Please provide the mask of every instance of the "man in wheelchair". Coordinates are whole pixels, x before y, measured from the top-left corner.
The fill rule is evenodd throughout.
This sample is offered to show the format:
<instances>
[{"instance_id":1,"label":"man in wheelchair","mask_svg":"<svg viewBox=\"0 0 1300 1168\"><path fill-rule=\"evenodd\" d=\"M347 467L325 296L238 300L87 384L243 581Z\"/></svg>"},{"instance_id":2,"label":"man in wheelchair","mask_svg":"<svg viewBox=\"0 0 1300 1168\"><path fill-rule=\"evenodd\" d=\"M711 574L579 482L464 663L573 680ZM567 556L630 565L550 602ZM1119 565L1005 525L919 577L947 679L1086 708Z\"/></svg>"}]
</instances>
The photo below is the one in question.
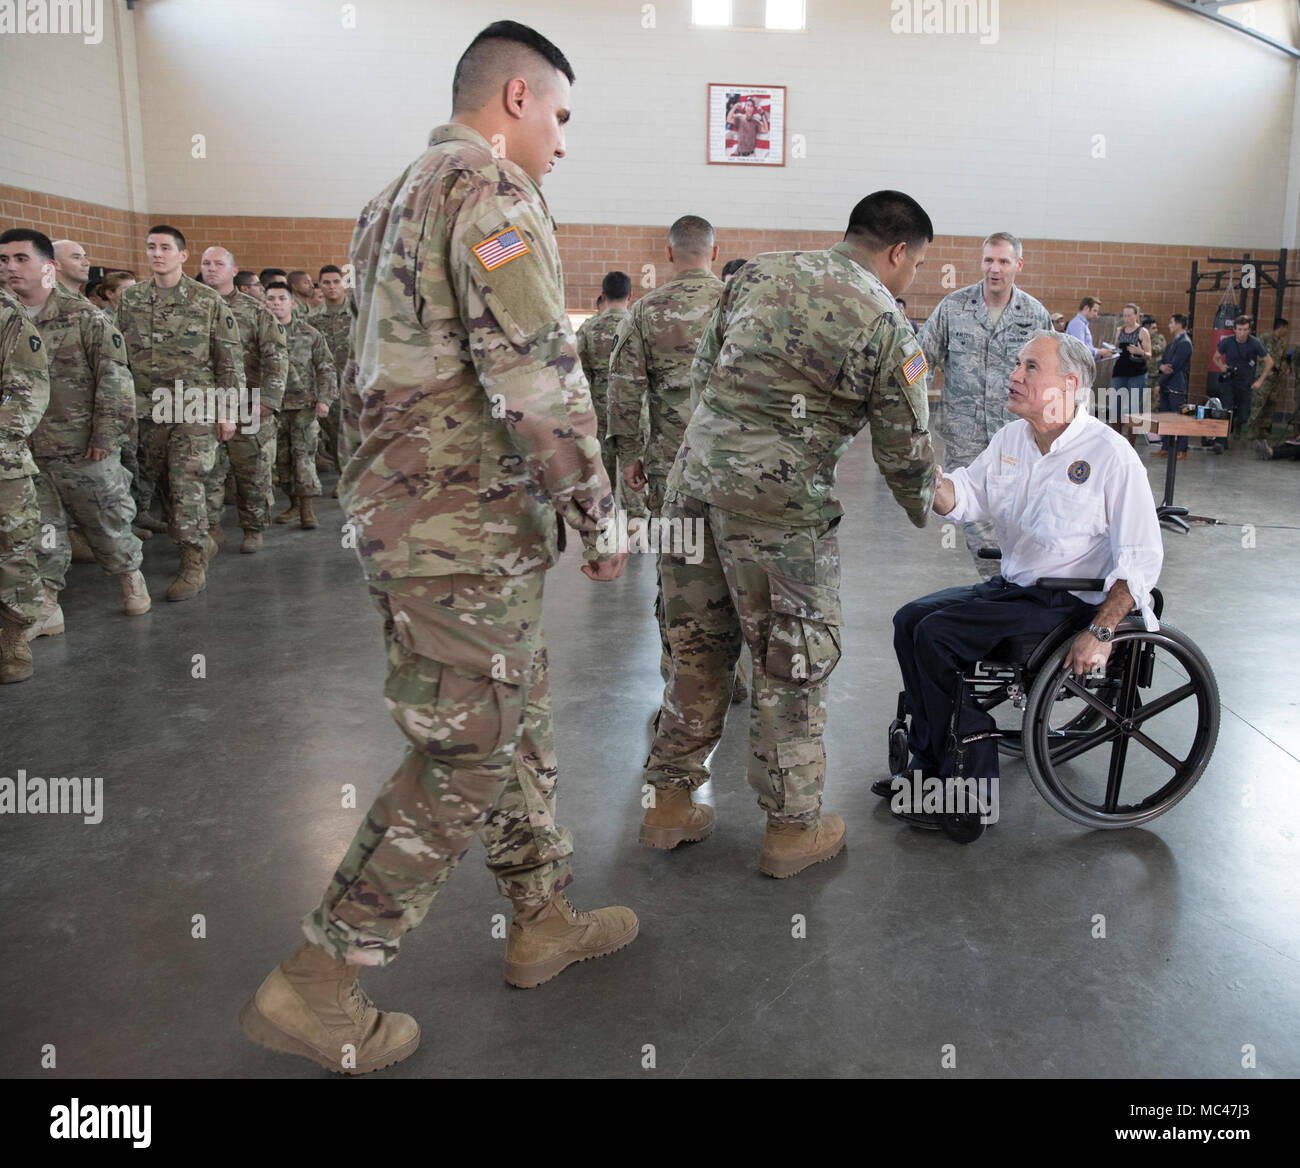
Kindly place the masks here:
<instances>
[{"instance_id":1,"label":"man in wheelchair","mask_svg":"<svg viewBox=\"0 0 1300 1168\"><path fill-rule=\"evenodd\" d=\"M1018 418L1000 430L972 464L947 476L937 469L933 511L956 523L984 520L993 522L1001 550L1001 574L981 584L944 589L904 605L894 616L894 642L911 719L908 740L911 774L948 780L954 773L949 734L957 678L1010 636L1046 635L1069 617L1081 628L1068 651L1068 666L1076 676L1106 667L1116 626L1137 606L1148 630L1159 628L1150 597L1164 561L1161 535L1147 472L1129 443L1087 411L1096 365L1086 345L1065 333L1037 332L1022 348L1010 380L1008 408ZM997 739L992 737L969 742L960 773L981 782L999 777ZM967 691L958 725L962 737L996 728L992 715L978 707ZM1062 577L1104 581L1101 592L1042 587L1038 581ZM919 826L938 827L939 815L895 802L895 815ZM895 775L872 784L874 794L896 794L911 776Z\"/></svg>"}]
</instances>

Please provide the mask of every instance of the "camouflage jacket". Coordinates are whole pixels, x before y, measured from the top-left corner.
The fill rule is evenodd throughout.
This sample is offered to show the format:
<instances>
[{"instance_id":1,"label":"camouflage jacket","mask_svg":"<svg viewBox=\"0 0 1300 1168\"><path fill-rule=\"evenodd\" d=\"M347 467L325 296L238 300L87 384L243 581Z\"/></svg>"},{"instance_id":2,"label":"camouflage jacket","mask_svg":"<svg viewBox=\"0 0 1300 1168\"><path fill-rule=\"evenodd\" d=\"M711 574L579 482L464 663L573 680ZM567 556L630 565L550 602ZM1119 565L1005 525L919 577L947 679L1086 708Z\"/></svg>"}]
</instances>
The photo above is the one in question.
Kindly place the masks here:
<instances>
[{"instance_id":1,"label":"camouflage jacket","mask_svg":"<svg viewBox=\"0 0 1300 1168\"><path fill-rule=\"evenodd\" d=\"M843 513L834 490L837 463L858 431L870 424L873 457L891 490L915 527L925 526L933 497L934 459L929 436L926 365L919 342L885 286L857 260L855 249L842 241L827 251L768 253L754 258L729 281L698 350L692 373L697 402L666 487L728 511L780 526L820 526Z\"/></svg>"},{"instance_id":2,"label":"camouflage jacket","mask_svg":"<svg viewBox=\"0 0 1300 1168\"><path fill-rule=\"evenodd\" d=\"M1264 345L1268 354L1273 359L1273 366L1267 382L1280 386L1285 384L1286 380L1284 376L1287 348L1283 333L1276 330L1270 330L1260 335L1259 339Z\"/></svg>"},{"instance_id":3,"label":"camouflage jacket","mask_svg":"<svg viewBox=\"0 0 1300 1168\"><path fill-rule=\"evenodd\" d=\"M939 432L949 449L978 453L996 432L1015 418L1007 409L1010 379L1018 353L1035 330L1051 330L1050 314L1038 300L1016 287L995 328L982 294L982 282L949 293L929 317L918 335L932 370L944 369Z\"/></svg>"},{"instance_id":4,"label":"camouflage jacket","mask_svg":"<svg viewBox=\"0 0 1300 1168\"><path fill-rule=\"evenodd\" d=\"M1158 367L1162 360L1164 352L1167 346L1167 341L1164 335L1155 329L1150 329L1150 335L1152 355L1148 363L1149 382L1152 376L1159 376Z\"/></svg>"},{"instance_id":5,"label":"camouflage jacket","mask_svg":"<svg viewBox=\"0 0 1300 1168\"><path fill-rule=\"evenodd\" d=\"M627 309L607 309L585 321L577 331L577 348L582 368L588 382L597 423L597 429L603 444L606 435L608 392L609 361L618 327L628 314Z\"/></svg>"},{"instance_id":6,"label":"camouflage jacket","mask_svg":"<svg viewBox=\"0 0 1300 1168\"><path fill-rule=\"evenodd\" d=\"M582 535L588 559L595 559L600 520L612 515L613 501L600 453L591 401L564 306L561 270L552 219L539 189L527 175L467 126L449 123L432 131L429 149L363 210L353 238L354 356L341 418L340 449L350 456L340 483L340 497L356 529L359 555L371 580L462 573L517 575L547 568L557 561L556 512Z\"/></svg>"},{"instance_id":7,"label":"camouflage jacket","mask_svg":"<svg viewBox=\"0 0 1300 1168\"><path fill-rule=\"evenodd\" d=\"M267 306L254 297L233 289L231 295L223 297L234 316L240 333L246 388L258 392L258 403L278 411L284 398L288 363L287 332Z\"/></svg>"},{"instance_id":8,"label":"camouflage jacket","mask_svg":"<svg viewBox=\"0 0 1300 1168\"><path fill-rule=\"evenodd\" d=\"M640 298L618 328L609 368L608 436L615 442L619 458L626 466L643 457L647 475L666 475L670 469L690 417L691 368L699 344L722 294L724 283L704 269L690 269ZM643 450L640 435L643 402L648 399L649 441Z\"/></svg>"},{"instance_id":9,"label":"camouflage jacket","mask_svg":"<svg viewBox=\"0 0 1300 1168\"><path fill-rule=\"evenodd\" d=\"M329 346L336 370L341 378L351 357L351 334L352 318L346 303L335 308L327 303L320 308L312 311L308 316L308 323L324 335Z\"/></svg>"},{"instance_id":10,"label":"camouflage jacket","mask_svg":"<svg viewBox=\"0 0 1300 1168\"><path fill-rule=\"evenodd\" d=\"M56 285L33 321L42 335L50 382L49 404L31 439L32 450L37 458L82 459L89 446L112 451L133 434L136 415L135 390L121 333L91 302Z\"/></svg>"},{"instance_id":11,"label":"camouflage jacket","mask_svg":"<svg viewBox=\"0 0 1300 1168\"><path fill-rule=\"evenodd\" d=\"M282 408L288 410L312 407L321 402L330 403L338 397L338 379L326 338L305 319L292 320L287 330L288 348L288 370Z\"/></svg>"},{"instance_id":12,"label":"camouflage jacket","mask_svg":"<svg viewBox=\"0 0 1300 1168\"><path fill-rule=\"evenodd\" d=\"M4 289L0 289L0 479L11 479L34 475L37 469L27 441L37 427L49 401L50 391L48 371L42 339L20 301Z\"/></svg>"},{"instance_id":13,"label":"camouflage jacket","mask_svg":"<svg viewBox=\"0 0 1300 1168\"><path fill-rule=\"evenodd\" d=\"M157 388L171 393L177 379L187 388L245 389L242 348L236 318L219 294L183 274L174 297L160 296L153 276L125 288L120 296L116 322L125 342L135 384L137 417L149 417L153 408L152 392Z\"/></svg>"}]
</instances>

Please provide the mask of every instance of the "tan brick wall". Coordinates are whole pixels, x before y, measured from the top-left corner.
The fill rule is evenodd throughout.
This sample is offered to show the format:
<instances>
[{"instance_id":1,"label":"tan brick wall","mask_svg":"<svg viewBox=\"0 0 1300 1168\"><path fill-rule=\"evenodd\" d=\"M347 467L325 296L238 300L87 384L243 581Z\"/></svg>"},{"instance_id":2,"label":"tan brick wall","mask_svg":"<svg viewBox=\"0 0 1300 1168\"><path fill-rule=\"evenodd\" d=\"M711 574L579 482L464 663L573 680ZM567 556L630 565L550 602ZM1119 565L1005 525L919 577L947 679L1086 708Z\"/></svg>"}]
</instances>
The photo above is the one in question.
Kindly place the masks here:
<instances>
[{"instance_id":1,"label":"tan brick wall","mask_svg":"<svg viewBox=\"0 0 1300 1168\"><path fill-rule=\"evenodd\" d=\"M184 232L191 252L186 271L195 275L203 249L218 244L233 250L241 267L259 269L265 266L300 267L314 274L325 263L345 264L353 220L170 215L164 211L136 214L0 185L0 222L7 226L34 226L55 238L71 236L84 244L92 263L131 268L143 275L144 232L151 223L168 222ZM1107 313L1132 299L1164 325L1170 313L1186 311L1191 262L1224 249L1136 243L1025 239L1025 269L1017 283L1053 310L1072 316L1082 295L1099 296ZM567 304L572 312L591 312L604 273L619 268L633 277L633 299L640 295L643 265L655 265L658 281L666 279L670 270L664 251L666 231L662 226L560 225L557 236L565 272ZM950 289L943 286L944 265L952 264L957 288L979 279L980 239L973 237L937 236L907 300L910 316L923 320ZM719 269L727 260L777 250L826 248L839 239L839 232L718 229ZM1204 386L1215 297L1205 293L1198 298L1197 342L1193 358L1192 400L1197 400ZM1292 334L1300 340L1300 289L1289 292L1284 314L1296 323ZM1270 328L1275 305L1271 292L1261 295L1260 330ZM1300 252L1292 255L1292 276L1300 274ZM1277 251L1260 251L1256 258L1277 259ZM1288 390L1284 409L1293 404Z\"/></svg>"}]
</instances>

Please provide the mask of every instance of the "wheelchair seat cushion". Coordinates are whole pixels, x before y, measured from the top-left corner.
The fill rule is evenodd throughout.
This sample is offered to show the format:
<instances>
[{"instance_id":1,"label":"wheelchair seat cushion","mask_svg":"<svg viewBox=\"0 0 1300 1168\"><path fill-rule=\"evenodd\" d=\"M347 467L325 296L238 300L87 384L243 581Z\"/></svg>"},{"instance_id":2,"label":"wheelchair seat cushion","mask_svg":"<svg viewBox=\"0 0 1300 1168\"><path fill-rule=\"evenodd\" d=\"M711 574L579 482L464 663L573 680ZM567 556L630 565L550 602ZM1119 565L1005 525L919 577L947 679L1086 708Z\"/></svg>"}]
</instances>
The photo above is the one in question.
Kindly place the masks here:
<instances>
[{"instance_id":1,"label":"wheelchair seat cushion","mask_svg":"<svg viewBox=\"0 0 1300 1168\"><path fill-rule=\"evenodd\" d=\"M1060 643L1062 639L1087 627L1091 619L1091 611L1087 616L1069 615L1047 634L1020 634L1005 638L995 646L982 660L987 663L1009 666L1025 666L1033 659L1041 659L1049 649Z\"/></svg>"}]
</instances>

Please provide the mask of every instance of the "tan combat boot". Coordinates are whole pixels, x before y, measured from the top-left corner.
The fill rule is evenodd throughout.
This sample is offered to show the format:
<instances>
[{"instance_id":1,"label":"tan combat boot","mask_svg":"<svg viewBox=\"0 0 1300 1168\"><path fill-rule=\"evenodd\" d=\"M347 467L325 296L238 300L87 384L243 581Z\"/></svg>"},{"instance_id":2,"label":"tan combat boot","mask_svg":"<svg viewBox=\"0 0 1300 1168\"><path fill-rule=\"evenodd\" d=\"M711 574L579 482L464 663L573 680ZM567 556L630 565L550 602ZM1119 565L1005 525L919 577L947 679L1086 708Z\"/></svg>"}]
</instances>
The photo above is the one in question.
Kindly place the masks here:
<instances>
[{"instance_id":1,"label":"tan combat boot","mask_svg":"<svg viewBox=\"0 0 1300 1168\"><path fill-rule=\"evenodd\" d=\"M299 519L299 500L295 498L291 498L289 507L280 515L275 517L273 522L277 524L287 524Z\"/></svg>"},{"instance_id":2,"label":"tan combat boot","mask_svg":"<svg viewBox=\"0 0 1300 1168\"><path fill-rule=\"evenodd\" d=\"M219 523L214 526L210 526L208 534L211 539L220 547L224 545L226 538L226 534L223 527Z\"/></svg>"},{"instance_id":3,"label":"tan combat boot","mask_svg":"<svg viewBox=\"0 0 1300 1168\"><path fill-rule=\"evenodd\" d=\"M42 635L56 636L64 634L65 628L64 615L58 601L58 593L46 587L43 598L41 611L36 621L25 630L26 640L30 641Z\"/></svg>"},{"instance_id":4,"label":"tan combat boot","mask_svg":"<svg viewBox=\"0 0 1300 1168\"><path fill-rule=\"evenodd\" d=\"M209 534L204 537L204 542L202 550L202 560L205 565L209 562L219 553L220 547L216 540Z\"/></svg>"},{"instance_id":5,"label":"tan combat boot","mask_svg":"<svg viewBox=\"0 0 1300 1168\"><path fill-rule=\"evenodd\" d=\"M239 1022L244 1033L255 1042L276 1051L301 1055L334 1072L361 1075L393 1064L415 1052L421 1035L415 1019L406 1014L380 1012L359 984L357 967L336 958L319 946L304 942L294 955L276 967L240 1011Z\"/></svg>"},{"instance_id":6,"label":"tan combat boot","mask_svg":"<svg viewBox=\"0 0 1300 1168\"><path fill-rule=\"evenodd\" d=\"M299 505L300 525L302 529L314 529L318 527L318 522L314 514L312 496L301 496L298 501Z\"/></svg>"},{"instance_id":7,"label":"tan combat boot","mask_svg":"<svg viewBox=\"0 0 1300 1168\"><path fill-rule=\"evenodd\" d=\"M684 842L702 841L714 828L714 811L706 805L695 805L692 801L690 789L682 787L654 788L654 804L646 810L638 838L642 845L669 850Z\"/></svg>"},{"instance_id":8,"label":"tan combat boot","mask_svg":"<svg viewBox=\"0 0 1300 1168\"><path fill-rule=\"evenodd\" d=\"M572 963L612 953L633 941L638 933L638 919L631 909L619 906L577 913L562 893L556 893L541 906L516 903L514 918L510 927L505 960L505 978L510 984L522 988L531 988L551 979Z\"/></svg>"},{"instance_id":9,"label":"tan combat boot","mask_svg":"<svg viewBox=\"0 0 1300 1168\"><path fill-rule=\"evenodd\" d=\"M151 601L145 580L139 569L120 576L125 613L130 616L143 615L151 609Z\"/></svg>"},{"instance_id":10,"label":"tan combat boot","mask_svg":"<svg viewBox=\"0 0 1300 1168\"><path fill-rule=\"evenodd\" d=\"M263 547L263 539L261 531L245 530L243 539L240 545L240 552L244 554L254 554Z\"/></svg>"},{"instance_id":11,"label":"tan combat boot","mask_svg":"<svg viewBox=\"0 0 1300 1168\"><path fill-rule=\"evenodd\" d=\"M0 616L0 683L20 682L32 676L34 670L32 654L27 641L27 629L7 616Z\"/></svg>"},{"instance_id":12,"label":"tan combat boot","mask_svg":"<svg viewBox=\"0 0 1300 1168\"><path fill-rule=\"evenodd\" d=\"M75 528L70 528L68 534L71 551L71 560L75 563L95 563L95 557L83 534Z\"/></svg>"},{"instance_id":13,"label":"tan combat boot","mask_svg":"<svg viewBox=\"0 0 1300 1168\"><path fill-rule=\"evenodd\" d=\"M180 547L180 567L176 578L166 592L166 599L170 601L184 601L192 598L205 589L206 585L205 560L203 548L183 543Z\"/></svg>"},{"instance_id":14,"label":"tan combat boot","mask_svg":"<svg viewBox=\"0 0 1300 1168\"><path fill-rule=\"evenodd\" d=\"M811 824L785 824L769 819L759 866L763 873L776 878L789 877L816 863L832 858L843 848L845 840L845 824L840 816L832 814L824 814Z\"/></svg>"}]
</instances>

